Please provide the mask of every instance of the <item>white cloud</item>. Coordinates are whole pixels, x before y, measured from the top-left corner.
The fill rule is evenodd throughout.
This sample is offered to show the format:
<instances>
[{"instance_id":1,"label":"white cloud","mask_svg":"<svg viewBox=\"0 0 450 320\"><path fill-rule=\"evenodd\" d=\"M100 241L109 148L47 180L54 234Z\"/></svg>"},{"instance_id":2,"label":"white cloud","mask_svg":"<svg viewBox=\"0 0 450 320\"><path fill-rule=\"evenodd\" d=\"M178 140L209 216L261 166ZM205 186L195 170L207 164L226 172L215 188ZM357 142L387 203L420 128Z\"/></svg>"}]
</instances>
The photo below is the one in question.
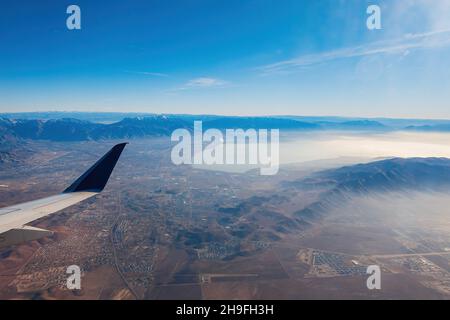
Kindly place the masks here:
<instances>
[{"instance_id":1,"label":"white cloud","mask_svg":"<svg viewBox=\"0 0 450 320\"><path fill-rule=\"evenodd\" d=\"M219 88L223 88L228 87L231 83L228 81L223 80L218 78L206 77L200 77L198 78L194 78L187 81L187 82L180 86L166 91L166 93L170 94L174 94L180 91L196 89Z\"/></svg>"},{"instance_id":2,"label":"white cloud","mask_svg":"<svg viewBox=\"0 0 450 320\"><path fill-rule=\"evenodd\" d=\"M422 26L426 29L433 30L441 30L450 28L450 21L449 17L450 7L450 1L446 0L404 0L400 1L389 2L385 9L390 11L388 17L389 17L388 24L391 28L403 30L413 27Z\"/></svg>"},{"instance_id":3,"label":"white cloud","mask_svg":"<svg viewBox=\"0 0 450 320\"><path fill-rule=\"evenodd\" d=\"M207 77L201 77L199 78L191 79L185 84L184 88L200 88L217 87L221 87L226 86L229 82L220 79Z\"/></svg>"},{"instance_id":4,"label":"white cloud","mask_svg":"<svg viewBox=\"0 0 450 320\"><path fill-rule=\"evenodd\" d=\"M155 72L139 71L126 71L127 73L131 73L133 74L149 76L162 77L169 77L169 75L164 73Z\"/></svg>"},{"instance_id":5,"label":"white cloud","mask_svg":"<svg viewBox=\"0 0 450 320\"><path fill-rule=\"evenodd\" d=\"M291 59L282 61L257 68L264 74L282 73L291 72L296 69L319 64L336 60L343 59L368 56L380 54L399 54L403 55L408 54L413 50L442 47L450 45L450 29L443 29L424 33L408 34L401 38L387 41L381 41L366 45L345 48L316 54L304 55Z\"/></svg>"},{"instance_id":6,"label":"white cloud","mask_svg":"<svg viewBox=\"0 0 450 320\"><path fill-rule=\"evenodd\" d=\"M385 40L365 45L353 47L348 47L321 53L299 56L292 59L280 61L275 63L258 68L263 74L284 73L290 73L302 68L341 59L388 54L397 54L406 56L416 50L427 49L450 46L450 21L449 17L450 7L450 0L403 0L401 1L386 1L382 8L382 24L383 30L382 35ZM424 30L432 30L427 32Z\"/></svg>"}]
</instances>

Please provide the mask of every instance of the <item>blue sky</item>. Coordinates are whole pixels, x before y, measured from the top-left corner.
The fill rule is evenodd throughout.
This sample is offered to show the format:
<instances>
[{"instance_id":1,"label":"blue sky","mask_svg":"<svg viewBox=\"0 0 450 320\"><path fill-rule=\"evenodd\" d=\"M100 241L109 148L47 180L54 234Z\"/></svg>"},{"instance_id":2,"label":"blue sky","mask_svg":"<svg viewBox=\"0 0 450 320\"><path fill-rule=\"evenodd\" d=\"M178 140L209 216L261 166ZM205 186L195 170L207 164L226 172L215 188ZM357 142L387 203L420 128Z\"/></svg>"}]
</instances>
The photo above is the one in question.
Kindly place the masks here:
<instances>
[{"instance_id":1,"label":"blue sky","mask_svg":"<svg viewBox=\"0 0 450 320\"><path fill-rule=\"evenodd\" d=\"M0 6L0 112L64 110L69 111L126 111L168 113L259 115L274 114L450 118L450 1L438 0L367 1L363 0L263 0L107 1L47 1L17 0ZM366 8L370 3L381 6L382 29L369 31L366 27ZM81 30L67 30L66 25L66 7L75 3L81 7Z\"/></svg>"}]
</instances>

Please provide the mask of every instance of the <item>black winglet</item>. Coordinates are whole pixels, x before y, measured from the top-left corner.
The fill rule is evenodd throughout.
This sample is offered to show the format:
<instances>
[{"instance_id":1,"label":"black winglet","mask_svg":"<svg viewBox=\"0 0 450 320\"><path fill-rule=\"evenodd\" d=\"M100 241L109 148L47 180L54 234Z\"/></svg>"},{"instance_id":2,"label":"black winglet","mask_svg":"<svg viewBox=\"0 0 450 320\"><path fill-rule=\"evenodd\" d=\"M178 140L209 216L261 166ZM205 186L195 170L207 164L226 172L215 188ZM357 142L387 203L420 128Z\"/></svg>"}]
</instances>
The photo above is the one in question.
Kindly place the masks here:
<instances>
[{"instance_id":1,"label":"black winglet","mask_svg":"<svg viewBox=\"0 0 450 320\"><path fill-rule=\"evenodd\" d=\"M104 188L120 156L127 143L122 143L116 145L81 176L62 193L80 192L84 191L93 192L101 192Z\"/></svg>"}]
</instances>

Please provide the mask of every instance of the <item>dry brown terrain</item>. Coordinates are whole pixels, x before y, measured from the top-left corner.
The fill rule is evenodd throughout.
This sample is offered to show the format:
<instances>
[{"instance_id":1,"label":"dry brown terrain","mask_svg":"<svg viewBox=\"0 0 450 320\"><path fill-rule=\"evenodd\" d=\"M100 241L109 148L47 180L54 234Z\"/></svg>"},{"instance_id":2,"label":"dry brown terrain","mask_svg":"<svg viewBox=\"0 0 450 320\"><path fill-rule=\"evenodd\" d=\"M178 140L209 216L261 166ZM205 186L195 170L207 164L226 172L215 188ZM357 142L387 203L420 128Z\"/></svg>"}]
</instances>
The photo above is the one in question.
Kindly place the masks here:
<instances>
[{"instance_id":1,"label":"dry brown terrain","mask_svg":"<svg viewBox=\"0 0 450 320\"><path fill-rule=\"evenodd\" d=\"M52 237L0 250L0 298L5 299L320 299L419 299L446 299L450 297L449 255L441 253L450 242L443 229L432 235L418 229L418 225L402 227L380 217L368 218L360 215L368 205L360 201L346 207L336 206L335 212L315 218L301 218L296 213L318 200L323 189L292 189L281 182L304 178L313 168L303 170L298 167L286 168L274 177L259 176L256 172L230 173L173 166L170 161L170 151L164 138L134 141L128 146L104 192L95 198L38 221L34 225L55 231ZM79 143L35 145L40 151L20 164L0 169L0 183L7 186L0 189L0 203L2 207L60 192L115 142L87 142ZM363 266L374 263L382 267L382 290L367 290ZM82 291L70 291L65 286L66 268L70 265L79 265L82 270ZM412 252L436 254L415 257L401 256ZM435 218L428 226L436 225L441 218Z\"/></svg>"}]
</instances>

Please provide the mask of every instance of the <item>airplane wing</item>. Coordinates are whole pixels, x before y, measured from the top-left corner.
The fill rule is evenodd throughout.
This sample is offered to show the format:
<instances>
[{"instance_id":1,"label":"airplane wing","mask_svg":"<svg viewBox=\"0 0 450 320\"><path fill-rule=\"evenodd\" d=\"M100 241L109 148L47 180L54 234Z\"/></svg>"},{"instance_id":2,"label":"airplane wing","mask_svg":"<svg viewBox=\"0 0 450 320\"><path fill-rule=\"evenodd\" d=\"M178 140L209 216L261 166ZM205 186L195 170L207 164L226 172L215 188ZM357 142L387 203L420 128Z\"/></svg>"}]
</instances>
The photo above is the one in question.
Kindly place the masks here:
<instances>
[{"instance_id":1,"label":"airplane wing","mask_svg":"<svg viewBox=\"0 0 450 320\"><path fill-rule=\"evenodd\" d=\"M65 190L61 194L0 209L0 248L24 242L38 239L52 234L52 232L47 230L37 228L25 225L35 220L66 208L84 200L92 197L101 192L104 188L124 148L127 143L122 143L115 146L82 175Z\"/></svg>"}]
</instances>

